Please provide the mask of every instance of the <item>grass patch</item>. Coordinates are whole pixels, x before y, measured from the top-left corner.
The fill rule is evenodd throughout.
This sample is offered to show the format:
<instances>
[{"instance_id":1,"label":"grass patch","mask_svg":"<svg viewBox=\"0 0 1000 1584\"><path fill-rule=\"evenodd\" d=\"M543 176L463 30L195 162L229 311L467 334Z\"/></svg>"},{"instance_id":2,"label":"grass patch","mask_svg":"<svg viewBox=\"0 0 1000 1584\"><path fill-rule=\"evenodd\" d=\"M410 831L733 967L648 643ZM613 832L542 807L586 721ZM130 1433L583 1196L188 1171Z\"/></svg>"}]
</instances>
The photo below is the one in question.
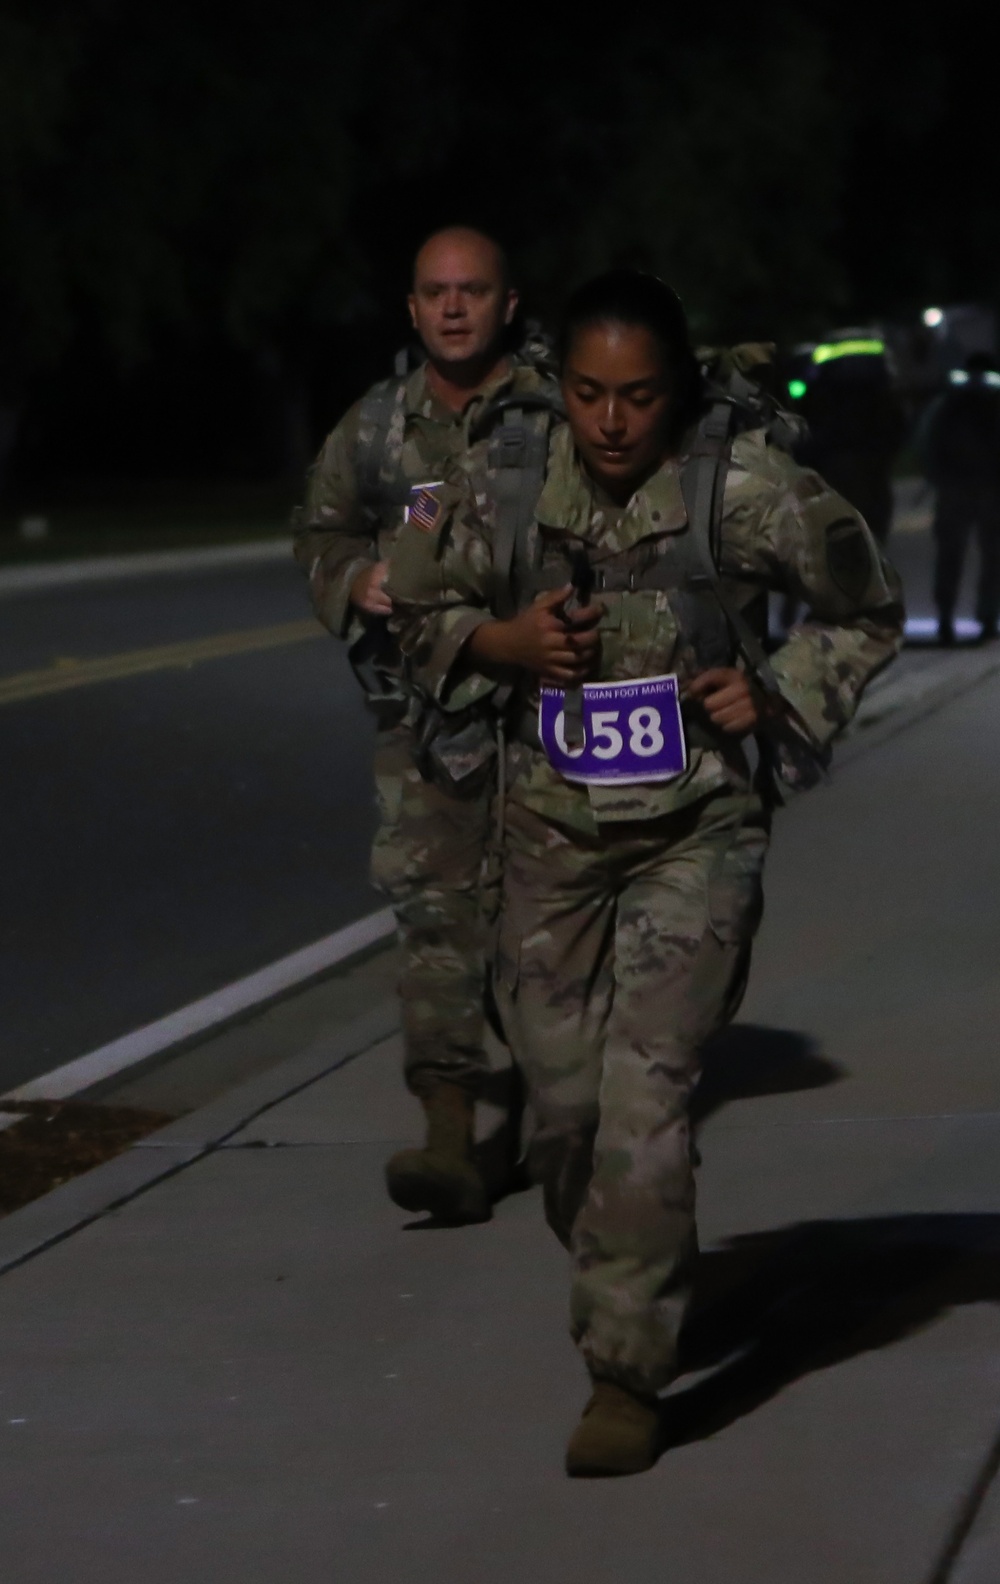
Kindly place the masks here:
<instances>
[{"instance_id":1,"label":"grass patch","mask_svg":"<svg viewBox=\"0 0 1000 1584\"><path fill-rule=\"evenodd\" d=\"M0 1131L0 1215L8 1214L123 1152L138 1140L175 1119L168 1113L71 1101L4 1101L0 1105L3 1112L18 1114L22 1118Z\"/></svg>"}]
</instances>

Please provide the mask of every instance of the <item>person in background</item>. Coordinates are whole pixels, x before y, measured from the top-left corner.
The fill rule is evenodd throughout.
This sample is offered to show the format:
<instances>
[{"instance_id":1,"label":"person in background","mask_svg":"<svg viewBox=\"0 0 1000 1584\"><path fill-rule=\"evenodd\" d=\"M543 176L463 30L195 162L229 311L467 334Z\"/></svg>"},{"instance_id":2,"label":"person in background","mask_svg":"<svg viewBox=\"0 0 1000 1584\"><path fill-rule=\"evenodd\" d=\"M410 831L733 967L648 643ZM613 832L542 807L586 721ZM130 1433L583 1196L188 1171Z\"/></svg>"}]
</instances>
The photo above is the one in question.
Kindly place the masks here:
<instances>
[{"instance_id":1,"label":"person in background","mask_svg":"<svg viewBox=\"0 0 1000 1584\"><path fill-rule=\"evenodd\" d=\"M861 513L878 544L884 548L890 534L893 512L892 467L906 432L906 416L893 382L886 346L880 334L870 329L839 330L813 348L802 370L804 390L795 408L807 425L807 437L794 449L798 461L816 471ZM787 633L800 613L795 596L786 594L780 606L780 626Z\"/></svg>"},{"instance_id":2,"label":"person in background","mask_svg":"<svg viewBox=\"0 0 1000 1584\"><path fill-rule=\"evenodd\" d=\"M906 434L906 417L894 385L883 338L868 330L840 331L813 350L811 370L799 408L808 425L809 437L799 453L799 460L816 471L861 513L877 542L884 547L888 539L893 514L892 466Z\"/></svg>"},{"instance_id":3,"label":"person in background","mask_svg":"<svg viewBox=\"0 0 1000 1584\"><path fill-rule=\"evenodd\" d=\"M947 647L955 643L955 614L969 540L975 532L979 555L976 610L981 642L997 638L1000 613L1000 376L995 355L979 352L969 356L964 370L952 371L947 389L930 404L917 430L916 445L926 477L938 495L932 534L935 542L934 599L938 614L938 640Z\"/></svg>"}]
</instances>

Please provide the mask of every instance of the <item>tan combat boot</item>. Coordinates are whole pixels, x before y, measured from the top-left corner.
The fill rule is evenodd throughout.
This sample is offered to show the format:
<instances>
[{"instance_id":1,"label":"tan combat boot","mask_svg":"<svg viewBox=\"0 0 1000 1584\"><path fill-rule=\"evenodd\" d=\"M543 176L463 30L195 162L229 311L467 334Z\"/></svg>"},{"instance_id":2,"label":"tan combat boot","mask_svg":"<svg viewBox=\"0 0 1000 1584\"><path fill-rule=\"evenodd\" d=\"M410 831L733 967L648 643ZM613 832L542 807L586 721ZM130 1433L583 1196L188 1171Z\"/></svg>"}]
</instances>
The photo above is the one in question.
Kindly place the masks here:
<instances>
[{"instance_id":1,"label":"tan combat boot","mask_svg":"<svg viewBox=\"0 0 1000 1584\"><path fill-rule=\"evenodd\" d=\"M474 1100L462 1086L441 1079L421 1100L427 1118L427 1140L424 1149L406 1149L391 1157L386 1166L387 1189L393 1202L409 1211L427 1211L437 1220L458 1224L489 1220L492 1211L485 1184L473 1160Z\"/></svg>"},{"instance_id":2,"label":"tan combat boot","mask_svg":"<svg viewBox=\"0 0 1000 1584\"><path fill-rule=\"evenodd\" d=\"M569 1442L566 1457L566 1472L571 1478L603 1477L632 1474L648 1470L656 1462L660 1447L659 1407L655 1397L641 1396L611 1381L598 1379L593 1382L593 1393Z\"/></svg>"}]
</instances>

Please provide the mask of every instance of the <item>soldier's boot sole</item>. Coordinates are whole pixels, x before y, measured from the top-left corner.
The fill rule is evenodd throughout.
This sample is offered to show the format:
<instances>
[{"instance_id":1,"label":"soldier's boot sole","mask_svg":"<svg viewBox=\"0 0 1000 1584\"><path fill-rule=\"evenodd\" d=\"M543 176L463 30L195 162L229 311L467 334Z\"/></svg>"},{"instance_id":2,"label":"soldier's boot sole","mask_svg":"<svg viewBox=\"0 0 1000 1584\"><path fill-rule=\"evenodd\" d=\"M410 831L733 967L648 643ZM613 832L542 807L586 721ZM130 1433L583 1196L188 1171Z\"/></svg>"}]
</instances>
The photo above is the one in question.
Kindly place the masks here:
<instances>
[{"instance_id":1,"label":"soldier's boot sole","mask_svg":"<svg viewBox=\"0 0 1000 1584\"><path fill-rule=\"evenodd\" d=\"M388 1193L393 1202L407 1211L428 1213L438 1220L452 1224L476 1223L491 1219L492 1209L484 1182L471 1162L435 1155L433 1151L410 1149L399 1152L388 1161L385 1171Z\"/></svg>"},{"instance_id":2,"label":"soldier's boot sole","mask_svg":"<svg viewBox=\"0 0 1000 1584\"><path fill-rule=\"evenodd\" d=\"M612 1382L597 1380L580 1422L570 1437L566 1455L566 1472L572 1478L601 1478L623 1476L644 1472L656 1463L661 1447L660 1410L655 1399L639 1396Z\"/></svg>"}]
</instances>

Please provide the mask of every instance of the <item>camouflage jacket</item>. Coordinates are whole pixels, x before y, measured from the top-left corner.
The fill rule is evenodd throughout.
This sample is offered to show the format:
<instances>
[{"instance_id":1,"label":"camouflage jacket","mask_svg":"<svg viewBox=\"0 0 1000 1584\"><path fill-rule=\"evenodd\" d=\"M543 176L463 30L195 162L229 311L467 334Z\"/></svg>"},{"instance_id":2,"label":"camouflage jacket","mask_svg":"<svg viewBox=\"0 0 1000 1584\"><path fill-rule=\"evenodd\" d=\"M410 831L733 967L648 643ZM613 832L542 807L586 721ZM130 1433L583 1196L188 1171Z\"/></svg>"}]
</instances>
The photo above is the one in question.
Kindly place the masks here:
<instances>
[{"instance_id":1,"label":"camouflage jacket","mask_svg":"<svg viewBox=\"0 0 1000 1584\"><path fill-rule=\"evenodd\" d=\"M802 736L823 747L849 722L867 681L895 655L901 643L903 615L898 578L882 557L860 515L820 479L752 431L735 438L723 502L719 567L727 586L744 607L770 589L795 593L811 614L770 660ZM475 670L466 653L467 640L479 624L491 619L494 599L490 532L476 508L475 492L459 470L452 470L438 495L441 508L432 533L408 524L398 544L388 588L397 607L393 620L416 682L446 709L457 711L490 694L497 684ZM667 460L622 509L601 501L577 458L568 427L562 426L552 434L547 481L538 503L533 555L538 563L567 536L586 545L593 565L640 545L662 554L672 536L689 533L677 460ZM510 795L560 823L591 831L600 823L659 816L722 787L749 790L750 768L740 743L720 736L716 745L689 743L689 764L683 775L669 782L625 787L569 784L536 747L515 740L510 751ZM598 680L627 680L676 672L682 684L701 668L684 625L684 605L664 589L597 595L605 606ZM528 690L529 705L537 702L537 688Z\"/></svg>"},{"instance_id":2,"label":"camouflage jacket","mask_svg":"<svg viewBox=\"0 0 1000 1584\"><path fill-rule=\"evenodd\" d=\"M293 517L294 557L309 576L314 611L326 627L354 650L385 627L384 620L363 615L351 604L350 589L359 572L381 560L389 560L404 517L403 503L390 503L376 512L365 502L357 467L363 417L363 401L356 402L327 438L308 476L305 500ZM530 396L553 390L553 382L530 363L514 355L503 370L473 396L459 414L449 409L431 392L423 365L407 377L397 423L388 436L389 469L398 465L403 476L413 484L441 479L454 460L462 459L466 476L484 497L489 436L474 440L470 436L488 403L509 395ZM377 667L386 678L383 695L401 687L400 661L394 641L379 644Z\"/></svg>"}]
</instances>

